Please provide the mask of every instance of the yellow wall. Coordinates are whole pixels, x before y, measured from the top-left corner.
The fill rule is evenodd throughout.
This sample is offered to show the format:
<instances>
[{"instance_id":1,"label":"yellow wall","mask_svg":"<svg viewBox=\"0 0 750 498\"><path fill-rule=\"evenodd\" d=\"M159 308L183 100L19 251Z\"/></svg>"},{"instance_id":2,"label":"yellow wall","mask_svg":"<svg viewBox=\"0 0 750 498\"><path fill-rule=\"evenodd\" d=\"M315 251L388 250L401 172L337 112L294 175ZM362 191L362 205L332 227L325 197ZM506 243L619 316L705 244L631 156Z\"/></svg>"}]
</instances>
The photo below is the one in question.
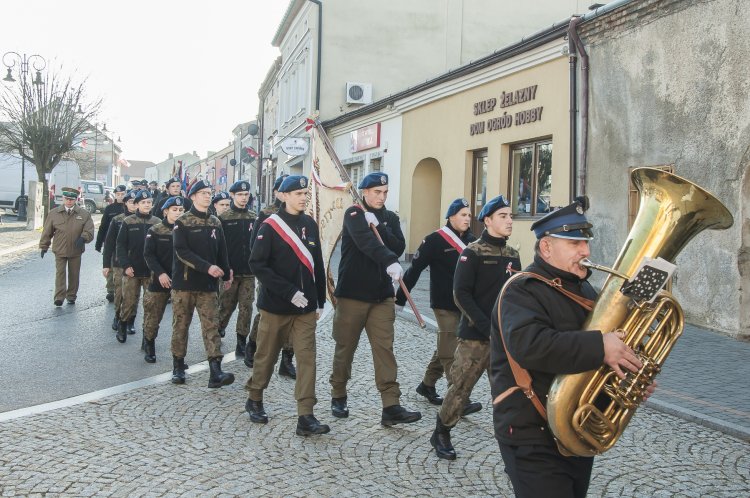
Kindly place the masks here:
<instances>
[{"instance_id":1,"label":"yellow wall","mask_svg":"<svg viewBox=\"0 0 750 498\"><path fill-rule=\"evenodd\" d=\"M488 153L487 200L500 194L510 198L509 177L510 149L513 144L551 137L553 146L552 187L552 206L562 206L570 203L568 61L564 56L554 60L454 95L424 105L404 113L401 170L401 193L421 192L425 196L439 197L441 218L452 200L458 197L464 197L470 200L473 151L487 148ZM413 214L423 206L419 195L401 195L399 210L402 218L406 222L407 252L413 254L424 236L440 226L437 222L430 223L427 216ZM518 216L515 220L514 231L509 243L521 251L522 264L526 265L532 260L534 239L530 226L536 218ZM419 185L412 185L415 168L425 158L435 158L441 169L442 179L440 192L420 190ZM502 92L512 92L537 84L535 99L502 108L500 103ZM515 125L515 113L543 106L542 119L532 123ZM490 132L486 120L503 116L503 112L514 116L513 126ZM493 111L474 115L475 103L492 98L498 99ZM470 124L485 121L485 133L470 135Z\"/></svg>"}]
</instances>

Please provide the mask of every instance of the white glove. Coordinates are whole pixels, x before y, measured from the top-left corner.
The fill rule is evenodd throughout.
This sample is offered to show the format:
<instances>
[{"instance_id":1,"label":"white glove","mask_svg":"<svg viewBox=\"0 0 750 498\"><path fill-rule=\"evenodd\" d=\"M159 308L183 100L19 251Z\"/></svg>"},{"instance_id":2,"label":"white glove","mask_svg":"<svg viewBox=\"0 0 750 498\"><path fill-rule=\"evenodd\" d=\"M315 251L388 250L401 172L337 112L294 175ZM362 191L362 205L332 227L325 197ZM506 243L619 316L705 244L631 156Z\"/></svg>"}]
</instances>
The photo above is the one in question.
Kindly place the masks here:
<instances>
[{"instance_id":1,"label":"white glove","mask_svg":"<svg viewBox=\"0 0 750 498\"><path fill-rule=\"evenodd\" d=\"M301 291L297 291L291 300L291 303L300 308L304 308L307 306L308 302L306 298L302 292Z\"/></svg>"},{"instance_id":2,"label":"white glove","mask_svg":"<svg viewBox=\"0 0 750 498\"><path fill-rule=\"evenodd\" d=\"M379 220L378 222L377 218L374 213L370 212L365 212L365 217L368 224L373 224L376 228L379 224Z\"/></svg>"},{"instance_id":3,"label":"white glove","mask_svg":"<svg viewBox=\"0 0 750 498\"><path fill-rule=\"evenodd\" d=\"M397 262L388 266L386 269L387 274L392 278L392 280L396 281L400 280L403 273L403 270L400 264Z\"/></svg>"},{"instance_id":4,"label":"white glove","mask_svg":"<svg viewBox=\"0 0 750 498\"><path fill-rule=\"evenodd\" d=\"M403 311L404 307L403 305L397 305L396 303L395 308L395 310L397 313Z\"/></svg>"}]
</instances>

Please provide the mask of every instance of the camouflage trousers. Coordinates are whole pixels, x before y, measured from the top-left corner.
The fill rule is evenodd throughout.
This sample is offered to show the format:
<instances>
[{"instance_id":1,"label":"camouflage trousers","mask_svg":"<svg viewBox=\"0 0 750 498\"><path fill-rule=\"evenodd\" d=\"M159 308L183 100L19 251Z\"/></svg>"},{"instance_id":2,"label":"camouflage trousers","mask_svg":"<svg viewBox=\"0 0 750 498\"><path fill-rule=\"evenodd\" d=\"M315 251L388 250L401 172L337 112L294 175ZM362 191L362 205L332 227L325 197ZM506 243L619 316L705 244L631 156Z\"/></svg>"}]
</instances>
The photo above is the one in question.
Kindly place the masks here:
<instances>
[{"instance_id":1,"label":"camouflage trousers","mask_svg":"<svg viewBox=\"0 0 750 498\"><path fill-rule=\"evenodd\" d=\"M251 330L249 336L249 340L253 342L257 342L258 330L260 318L260 313L256 313L254 317ZM293 347L292 345L291 338L288 338L283 344L282 349L285 351L293 351ZM256 303L256 309L258 309L257 302Z\"/></svg>"},{"instance_id":2,"label":"camouflage trousers","mask_svg":"<svg viewBox=\"0 0 750 498\"><path fill-rule=\"evenodd\" d=\"M120 319L126 321L136 316L138 304L141 294L141 289L143 289L144 297L148 294L148 286L150 282L150 277L130 277L125 274L122 278L122 302L120 310Z\"/></svg>"},{"instance_id":3,"label":"camouflage trousers","mask_svg":"<svg viewBox=\"0 0 750 498\"><path fill-rule=\"evenodd\" d=\"M119 267L111 267L109 274L112 275L114 288L114 293L115 297L114 301L115 309L116 316L120 317L120 313L123 299L122 288L123 273L123 269Z\"/></svg>"},{"instance_id":4,"label":"camouflage trousers","mask_svg":"<svg viewBox=\"0 0 750 498\"><path fill-rule=\"evenodd\" d=\"M219 328L226 328L232 314L237 306L239 309L236 324L236 334L246 337L250 334L250 321L252 314L252 307L255 296L255 276L235 276L233 280L230 288L222 291L219 297Z\"/></svg>"},{"instance_id":5,"label":"camouflage trousers","mask_svg":"<svg viewBox=\"0 0 750 498\"><path fill-rule=\"evenodd\" d=\"M221 347L221 339L218 332L218 302L216 292L181 291L173 290L171 295L173 317L171 347L172 355L178 358L184 358L187 351L189 328L193 317L193 313L197 308L205 348L208 359L222 358Z\"/></svg>"},{"instance_id":6,"label":"camouflage trousers","mask_svg":"<svg viewBox=\"0 0 750 498\"><path fill-rule=\"evenodd\" d=\"M450 375L452 382L448 389L439 412L439 417L445 426L452 427L458 422L469 399L473 388L484 372L488 370L489 365L490 345L489 341L469 340L458 338Z\"/></svg>"},{"instance_id":7,"label":"camouflage trousers","mask_svg":"<svg viewBox=\"0 0 750 498\"><path fill-rule=\"evenodd\" d=\"M107 275L106 280L106 289L107 293L114 293L114 274L111 270Z\"/></svg>"},{"instance_id":8,"label":"camouflage trousers","mask_svg":"<svg viewBox=\"0 0 750 498\"><path fill-rule=\"evenodd\" d=\"M435 386L436 382L445 374L449 386L451 383L450 370L454 360L454 354L456 347L456 333L460 317L460 313L457 311L438 309L433 309L438 324L437 343L437 348L434 352L425 372L422 382L428 386Z\"/></svg>"},{"instance_id":9,"label":"camouflage trousers","mask_svg":"<svg viewBox=\"0 0 750 498\"><path fill-rule=\"evenodd\" d=\"M144 337L148 340L154 340L158 335L159 326L164 314L170 295L170 291L160 292L153 292L149 291L145 293L143 305L144 311L143 329Z\"/></svg>"},{"instance_id":10,"label":"camouflage trousers","mask_svg":"<svg viewBox=\"0 0 750 498\"><path fill-rule=\"evenodd\" d=\"M297 402L297 416L313 414L313 408L317 401L315 394L316 374L316 313L312 312L300 315L280 315L260 310L260 317L259 332L252 374L245 386L249 398L255 401L263 401L263 392L269 384L279 353L283 345L291 341L295 348L297 359L297 377L295 383L295 398Z\"/></svg>"}]
</instances>

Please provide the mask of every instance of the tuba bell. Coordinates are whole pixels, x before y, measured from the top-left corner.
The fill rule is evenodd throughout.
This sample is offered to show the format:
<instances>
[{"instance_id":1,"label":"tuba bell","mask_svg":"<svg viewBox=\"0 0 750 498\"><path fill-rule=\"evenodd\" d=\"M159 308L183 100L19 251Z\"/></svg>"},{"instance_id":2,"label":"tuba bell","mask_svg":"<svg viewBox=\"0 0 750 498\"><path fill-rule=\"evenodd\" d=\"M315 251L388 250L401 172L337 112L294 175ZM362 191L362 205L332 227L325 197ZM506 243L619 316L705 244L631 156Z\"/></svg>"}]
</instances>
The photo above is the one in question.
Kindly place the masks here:
<instances>
[{"instance_id":1,"label":"tuba bell","mask_svg":"<svg viewBox=\"0 0 750 498\"><path fill-rule=\"evenodd\" d=\"M633 277L644 258L662 258L673 263L678 254L693 237L705 229L725 230L733 224L733 217L723 204L704 189L678 176L654 168L636 168L630 175L640 194L640 207L624 246L611 270L584 260L580 265L610 273L595 304L582 328L606 333L618 329L625 330L624 342L635 352L643 364L639 372L628 372L626 378L622 380L606 365L597 370L577 374L556 376L550 389L546 406L549 424L562 454L578 456L593 456L605 452L616 443L641 402L648 386L653 382L684 327L684 316L681 307L671 294L662 289L652 302L640 302L623 294L621 289L626 280Z\"/></svg>"}]
</instances>

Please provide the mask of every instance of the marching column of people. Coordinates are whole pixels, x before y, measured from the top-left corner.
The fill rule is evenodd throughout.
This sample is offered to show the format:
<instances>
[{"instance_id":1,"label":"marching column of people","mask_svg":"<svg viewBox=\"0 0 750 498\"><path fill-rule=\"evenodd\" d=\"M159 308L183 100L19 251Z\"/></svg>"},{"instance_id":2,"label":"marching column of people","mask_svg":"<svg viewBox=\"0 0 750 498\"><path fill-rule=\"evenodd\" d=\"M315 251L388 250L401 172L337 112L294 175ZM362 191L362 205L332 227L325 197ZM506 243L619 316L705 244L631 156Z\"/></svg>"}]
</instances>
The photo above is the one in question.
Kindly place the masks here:
<instances>
[{"instance_id":1,"label":"marching column of people","mask_svg":"<svg viewBox=\"0 0 750 498\"><path fill-rule=\"evenodd\" d=\"M114 190L114 201L105 208L102 215L99 228L97 234L95 245L95 250L101 253L109 227L113 218L119 214L125 212L124 198L127 190L125 185L118 185ZM110 302L114 301L115 284L114 281L114 273L109 272L106 278L106 299Z\"/></svg>"},{"instance_id":2,"label":"marching column of people","mask_svg":"<svg viewBox=\"0 0 750 498\"><path fill-rule=\"evenodd\" d=\"M121 316L121 310L123 297L122 292L123 269L117 255L116 246L118 236L120 228L124 219L136 211L135 200L137 190L129 190L123 198L125 207L125 211L115 216L111 222L106 235L102 250L103 268L102 272L105 278L113 274L115 312L112 327L113 331L118 331L120 326ZM130 328L130 324L125 319L126 328L134 334L135 332L134 328Z\"/></svg>"}]
</instances>

